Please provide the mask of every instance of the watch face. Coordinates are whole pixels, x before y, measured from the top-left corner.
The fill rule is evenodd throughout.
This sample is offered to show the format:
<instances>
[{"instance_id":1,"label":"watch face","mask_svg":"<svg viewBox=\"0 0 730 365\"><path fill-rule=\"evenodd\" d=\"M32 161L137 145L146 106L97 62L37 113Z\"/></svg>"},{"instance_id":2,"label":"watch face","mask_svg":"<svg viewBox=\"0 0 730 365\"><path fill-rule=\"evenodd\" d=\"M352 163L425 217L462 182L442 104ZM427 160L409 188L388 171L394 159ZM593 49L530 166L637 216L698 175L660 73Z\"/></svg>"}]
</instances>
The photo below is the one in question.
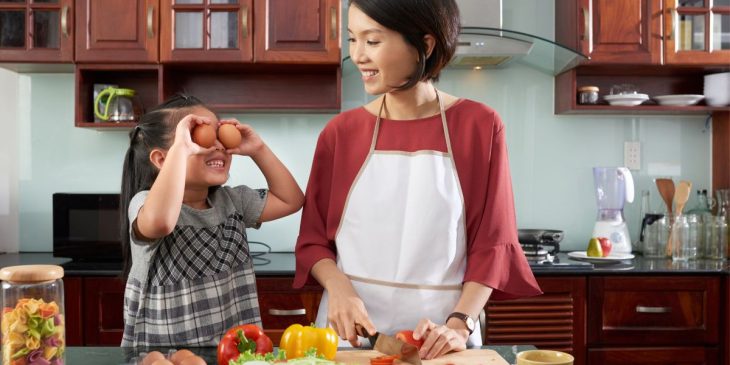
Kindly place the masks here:
<instances>
[{"instance_id":1,"label":"watch face","mask_svg":"<svg viewBox=\"0 0 730 365\"><path fill-rule=\"evenodd\" d=\"M470 317L467 317L466 322L466 324L470 331L473 331L475 328L475 324L474 320Z\"/></svg>"}]
</instances>

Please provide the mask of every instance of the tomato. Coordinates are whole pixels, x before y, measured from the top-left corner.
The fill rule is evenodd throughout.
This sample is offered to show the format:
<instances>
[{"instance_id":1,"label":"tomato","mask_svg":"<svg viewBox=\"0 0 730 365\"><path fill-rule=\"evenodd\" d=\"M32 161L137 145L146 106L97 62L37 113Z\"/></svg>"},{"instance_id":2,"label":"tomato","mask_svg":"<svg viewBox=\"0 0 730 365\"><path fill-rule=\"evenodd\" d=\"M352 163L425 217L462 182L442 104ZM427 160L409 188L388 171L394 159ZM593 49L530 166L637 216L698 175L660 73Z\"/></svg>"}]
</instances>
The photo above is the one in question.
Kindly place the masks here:
<instances>
[{"instance_id":1,"label":"tomato","mask_svg":"<svg viewBox=\"0 0 730 365\"><path fill-rule=\"evenodd\" d=\"M237 359L240 354L248 350L254 353L265 354L273 351L273 344L271 340L258 326L251 324L244 324L229 329L220 340L217 350L218 365L228 365L230 360Z\"/></svg>"},{"instance_id":2,"label":"tomato","mask_svg":"<svg viewBox=\"0 0 730 365\"><path fill-rule=\"evenodd\" d=\"M400 356L396 355L383 355L385 356L381 356L370 359L370 365L393 365L395 360L400 358Z\"/></svg>"},{"instance_id":3,"label":"tomato","mask_svg":"<svg viewBox=\"0 0 730 365\"><path fill-rule=\"evenodd\" d=\"M287 359L298 358L304 356L312 348L316 349L317 355L321 355L328 360L333 360L336 354L339 341L337 334L332 328L319 328L311 326L303 326L299 324L293 324L286 329L282 335L279 348L285 350Z\"/></svg>"},{"instance_id":4,"label":"tomato","mask_svg":"<svg viewBox=\"0 0 730 365\"><path fill-rule=\"evenodd\" d=\"M411 330L403 330L398 332L395 336L395 338L404 342L415 346L419 349L420 349L424 342L423 338L419 340L415 340L413 336L413 331Z\"/></svg>"}]
</instances>

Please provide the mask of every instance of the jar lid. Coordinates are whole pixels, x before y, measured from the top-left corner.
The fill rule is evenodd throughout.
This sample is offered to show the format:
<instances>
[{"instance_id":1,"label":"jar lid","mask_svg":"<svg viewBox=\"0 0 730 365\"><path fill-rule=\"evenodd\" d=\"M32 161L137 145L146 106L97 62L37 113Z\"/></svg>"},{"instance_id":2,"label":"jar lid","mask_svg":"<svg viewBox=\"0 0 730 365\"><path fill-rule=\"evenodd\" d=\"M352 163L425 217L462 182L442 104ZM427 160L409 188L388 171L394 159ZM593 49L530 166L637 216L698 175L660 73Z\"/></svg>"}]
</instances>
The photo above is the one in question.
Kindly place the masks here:
<instances>
[{"instance_id":1,"label":"jar lid","mask_svg":"<svg viewBox=\"0 0 730 365\"><path fill-rule=\"evenodd\" d=\"M583 92L585 91L590 92L598 92L599 90L600 89L596 86L583 86L578 89L578 91Z\"/></svg>"},{"instance_id":2,"label":"jar lid","mask_svg":"<svg viewBox=\"0 0 730 365\"><path fill-rule=\"evenodd\" d=\"M20 265L18 266L13 266L0 269L0 280L4 281L19 282L38 282L54 280L62 278L64 275L64 271L62 267L55 265Z\"/></svg>"}]
</instances>

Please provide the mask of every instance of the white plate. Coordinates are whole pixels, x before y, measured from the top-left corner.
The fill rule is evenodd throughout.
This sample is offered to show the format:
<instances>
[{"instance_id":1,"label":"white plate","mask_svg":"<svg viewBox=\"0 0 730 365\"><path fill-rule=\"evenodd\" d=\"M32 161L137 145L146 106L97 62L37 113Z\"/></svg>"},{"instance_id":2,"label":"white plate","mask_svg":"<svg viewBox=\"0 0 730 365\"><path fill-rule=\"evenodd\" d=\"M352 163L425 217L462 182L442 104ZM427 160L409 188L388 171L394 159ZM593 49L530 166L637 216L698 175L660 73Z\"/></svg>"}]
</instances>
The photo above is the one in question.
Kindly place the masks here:
<instances>
[{"instance_id":1,"label":"white plate","mask_svg":"<svg viewBox=\"0 0 730 365\"><path fill-rule=\"evenodd\" d=\"M586 261L594 263L610 263L619 262L623 260L628 260L634 258L634 254L623 254L613 253L606 257L588 257L585 251L574 251L568 253L568 256L573 259Z\"/></svg>"},{"instance_id":2,"label":"white plate","mask_svg":"<svg viewBox=\"0 0 730 365\"><path fill-rule=\"evenodd\" d=\"M672 106L687 106L696 104L705 97L704 95L692 94L682 94L680 95L668 95L656 96L652 97L661 105Z\"/></svg>"},{"instance_id":3,"label":"white plate","mask_svg":"<svg viewBox=\"0 0 730 365\"><path fill-rule=\"evenodd\" d=\"M640 104L649 99L649 96L645 94L622 94L618 95L606 95L603 97L610 105L619 106L635 106Z\"/></svg>"}]
</instances>

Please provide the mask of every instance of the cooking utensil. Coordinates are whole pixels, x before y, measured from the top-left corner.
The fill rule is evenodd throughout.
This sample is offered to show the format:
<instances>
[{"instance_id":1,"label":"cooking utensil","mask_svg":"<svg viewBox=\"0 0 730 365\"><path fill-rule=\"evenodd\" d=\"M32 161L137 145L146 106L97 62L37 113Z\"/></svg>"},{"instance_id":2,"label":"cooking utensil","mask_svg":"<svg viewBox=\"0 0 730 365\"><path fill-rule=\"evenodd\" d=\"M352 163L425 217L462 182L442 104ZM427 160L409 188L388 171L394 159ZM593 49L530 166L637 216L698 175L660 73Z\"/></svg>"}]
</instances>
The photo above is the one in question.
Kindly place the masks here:
<instances>
[{"instance_id":1,"label":"cooking utensil","mask_svg":"<svg viewBox=\"0 0 730 365\"><path fill-rule=\"evenodd\" d=\"M420 365L422 364L417 347L399 340L394 337L377 332L374 334L370 334L359 324L355 324L356 332L363 337L367 337L373 347L373 349L386 355L399 355L401 361L414 365Z\"/></svg>"},{"instance_id":2,"label":"cooking utensil","mask_svg":"<svg viewBox=\"0 0 730 365\"><path fill-rule=\"evenodd\" d=\"M674 212L675 218L681 215L685 205L688 200L691 190L692 183L689 181L683 180L678 183L673 199L675 210ZM671 255L673 251L674 247L673 241L673 237L674 227L670 233L669 237L666 251L667 255Z\"/></svg>"},{"instance_id":3,"label":"cooking utensil","mask_svg":"<svg viewBox=\"0 0 730 365\"><path fill-rule=\"evenodd\" d=\"M666 205L668 213L672 213L672 202L674 197L675 191L675 186L673 180L668 178L658 178L654 180L660 194Z\"/></svg>"},{"instance_id":4,"label":"cooking utensil","mask_svg":"<svg viewBox=\"0 0 730 365\"><path fill-rule=\"evenodd\" d=\"M422 365L444 365L448 364L469 365L481 365L485 364L494 365L508 365L508 362L501 357L496 351L487 349L468 349L463 351L453 352L442 356L432 360L423 360ZM383 355L379 352L374 350L342 350L337 352L334 360L339 363L358 365L369 365L371 359Z\"/></svg>"}]
</instances>

